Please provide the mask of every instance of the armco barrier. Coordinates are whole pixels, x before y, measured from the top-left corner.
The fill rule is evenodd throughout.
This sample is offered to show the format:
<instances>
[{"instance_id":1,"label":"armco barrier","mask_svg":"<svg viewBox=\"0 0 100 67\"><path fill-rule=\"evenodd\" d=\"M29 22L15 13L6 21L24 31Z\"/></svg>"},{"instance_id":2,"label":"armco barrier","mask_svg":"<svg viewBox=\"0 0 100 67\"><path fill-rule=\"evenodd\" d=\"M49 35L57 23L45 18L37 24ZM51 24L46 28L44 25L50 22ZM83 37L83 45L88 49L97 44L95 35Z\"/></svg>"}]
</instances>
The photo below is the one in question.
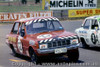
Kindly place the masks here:
<instances>
[{"instance_id":1,"label":"armco barrier","mask_svg":"<svg viewBox=\"0 0 100 67\"><path fill-rule=\"evenodd\" d=\"M25 16L31 17L29 15L31 15L32 17L39 17L40 15L44 17L46 16L53 16L56 17L62 20L66 20L66 19L84 19L85 17L87 17L87 16L92 16L92 15L100 15L100 9L82 9L82 10L79 9L78 10L53 10L53 11L42 11L42 12L19 12L19 13L0 13L0 22L9 22L10 21L11 22L12 21L18 20L18 16L22 17L23 15L25 19ZM83 11L87 13L83 14L80 13L80 15L75 14L76 11ZM10 15L10 17L14 17L15 16L16 19L12 18L12 19L7 18L9 17L9 15ZM88 11L90 11L90 14L88 13ZM93 14L91 14L91 13L93 13ZM3 17L5 17L4 19ZM21 19L20 17L19 19ZM17 18L16 15L17 15ZM14 14L16 14L14 15ZM87 11L87 12L86 11ZM92 12L91 11L92 11ZM11 15L10 14L11 14ZM33 16L32 16L33 15ZM72 16L71 15L72 15ZM27 18L27 17L26 17ZM8 20L7 20L8 19Z\"/></svg>"},{"instance_id":2,"label":"armco barrier","mask_svg":"<svg viewBox=\"0 0 100 67\"><path fill-rule=\"evenodd\" d=\"M54 16L60 19L84 19L84 18L89 16L100 15L100 8L96 9L82 9L68 10L57 10L53 11L53 16Z\"/></svg>"},{"instance_id":3,"label":"armco barrier","mask_svg":"<svg viewBox=\"0 0 100 67\"><path fill-rule=\"evenodd\" d=\"M61 19L68 19L68 10L53 10L53 16L58 18Z\"/></svg>"},{"instance_id":4,"label":"armco barrier","mask_svg":"<svg viewBox=\"0 0 100 67\"><path fill-rule=\"evenodd\" d=\"M77 10L68 10L68 17L71 18L76 18L85 17L97 15L100 15L100 9L79 9Z\"/></svg>"}]
</instances>

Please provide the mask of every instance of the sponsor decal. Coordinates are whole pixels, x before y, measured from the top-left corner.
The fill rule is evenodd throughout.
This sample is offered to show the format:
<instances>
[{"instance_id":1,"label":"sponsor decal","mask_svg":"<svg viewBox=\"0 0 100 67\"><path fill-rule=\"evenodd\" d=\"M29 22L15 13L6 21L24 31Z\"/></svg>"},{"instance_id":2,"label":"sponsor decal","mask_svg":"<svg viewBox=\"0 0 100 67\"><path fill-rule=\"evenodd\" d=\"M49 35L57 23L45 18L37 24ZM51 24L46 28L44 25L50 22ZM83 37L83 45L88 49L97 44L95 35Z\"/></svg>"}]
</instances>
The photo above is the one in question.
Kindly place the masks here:
<instances>
[{"instance_id":1,"label":"sponsor decal","mask_svg":"<svg viewBox=\"0 0 100 67\"><path fill-rule=\"evenodd\" d=\"M87 31L79 31L79 33L82 33L87 34Z\"/></svg>"},{"instance_id":2,"label":"sponsor decal","mask_svg":"<svg viewBox=\"0 0 100 67\"><path fill-rule=\"evenodd\" d=\"M8 37L8 40L15 43L16 41L16 37Z\"/></svg>"},{"instance_id":3,"label":"sponsor decal","mask_svg":"<svg viewBox=\"0 0 100 67\"><path fill-rule=\"evenodd\" d=\"M100 9L81 9L77 10L68 10L68 16L69 18L78 17L86 17L95 15L99 15L100 13Z\"/></svg>"},{"instance_id":4,"label":"sponsor decal","mask_svg":"<svg viewBox=\"0 0 100 67\"><path fill-rule=\"evenodd\" d=\"M6 13L0 12L0 21L4 22L9 21L14 21L25 18L29 18L34 17L32 18L41 17L51 17L52 15L52 11L46 11L42 12L26 12L12 13L8 13L4 12ZM24 20L19 20L22 21Z\"/></svg>"},{"instance_id":5,"label":"sponsor decal","mask_svg":"<svg viewBox=\"0 0 100 67\"><path fill-rule=\"evenodd\" d=\"M43 39L52 37L52 35L50 34L45 34L37 36L38 39Z\"/></svg>"},{"instance_id":6,"label":"sponsor decal","mask_svg":"<svg viewBox=\"0 0 100 67\"><path fill-rule=\"evenodd\" d=\"M96 44L98 40L97 34L96 36L93 32L91 35L91 40L93 44Z\"/></svg>"},{"instance_id":7,"label":"sponsor decal","mask_svg":"<svg viewBox=\"0 0 100 67\"><path fill-rule=\"evenodd\" d=\"M97 0L84 0L86 1L82 0L42 0L42 9L49 10L47 9L56 10L69 9L81 9L79 8L83 9L88 8L86 9L92 8L96 8L97 6Z\"/></svg>"}]
</instances>

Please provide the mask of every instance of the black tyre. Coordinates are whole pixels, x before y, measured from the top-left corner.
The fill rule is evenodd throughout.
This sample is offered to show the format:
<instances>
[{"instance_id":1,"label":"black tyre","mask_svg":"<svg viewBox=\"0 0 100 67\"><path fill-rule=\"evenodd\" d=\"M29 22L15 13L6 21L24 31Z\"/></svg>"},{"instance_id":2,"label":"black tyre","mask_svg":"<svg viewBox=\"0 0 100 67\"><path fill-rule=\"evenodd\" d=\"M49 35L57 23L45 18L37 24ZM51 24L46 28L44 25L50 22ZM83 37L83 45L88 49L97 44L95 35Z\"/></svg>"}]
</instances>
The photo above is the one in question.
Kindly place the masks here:
<instances>
[{"instance_id":1,"label":"black tyre","mask_svg":"<svg viewBox=\"0 0 100 67\"><path fill-rule=\"evenodd\" d=\"M34 63L39 63L39 59L37 55L35 53L33 49L31 49L29 50L31 61Z\"/></svg>"},{"instance_id":2,"label":"black tyre","mask_svg":"<svg viewBox=\"0 0 100 67\"><path fill-rule=\"evenodd\" d=\"M82 47L85 48L89 48L89 44L88 46L84 39L81 39Z\"/></svg>"},{"instance_id":3,"label":"black tyre","mask_svg":"<svg viewBox=\"0 0 100 67\"><path fill-rule=\"evenodd\" d=\"M13 46L11 44L11 48L12 50L13 56L17 56L17 54Z\"/></svg>"},{"instance_id":4,"label":"black tyre","mask_svg":"<svg viewBox=\"0 0 100 67\"><path fill-rule=\"evenodd\" d=\"M73 50L70 50L67 52L68 58L71 62L77 62L79 58L79 50L77 49Z\"/></svg>"}]
</instances>

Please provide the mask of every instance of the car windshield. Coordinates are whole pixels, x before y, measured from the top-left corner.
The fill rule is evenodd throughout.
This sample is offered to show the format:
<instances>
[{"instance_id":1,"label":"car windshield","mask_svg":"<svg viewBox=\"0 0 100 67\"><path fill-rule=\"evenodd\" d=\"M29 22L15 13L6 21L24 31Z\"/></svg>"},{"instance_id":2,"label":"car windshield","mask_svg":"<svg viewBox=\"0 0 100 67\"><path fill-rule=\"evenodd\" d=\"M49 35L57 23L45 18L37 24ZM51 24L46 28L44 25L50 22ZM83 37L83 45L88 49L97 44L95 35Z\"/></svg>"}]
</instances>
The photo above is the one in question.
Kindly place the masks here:
<instances>
[{"instance_id":1,"label":"car windshield","mask_svg":"<svg viewBox=\"0 0 100 67\"><path fill-rule=\"evenodd\" d=\"M45 21L35 22L34 24L33 20L30 24L26 25L26 28L27 34L31 34L38 33L46 32L59 30L63 30L63 28L59 22L58 20L47 20L49 21Z\"/></svg>"}]
</instances>

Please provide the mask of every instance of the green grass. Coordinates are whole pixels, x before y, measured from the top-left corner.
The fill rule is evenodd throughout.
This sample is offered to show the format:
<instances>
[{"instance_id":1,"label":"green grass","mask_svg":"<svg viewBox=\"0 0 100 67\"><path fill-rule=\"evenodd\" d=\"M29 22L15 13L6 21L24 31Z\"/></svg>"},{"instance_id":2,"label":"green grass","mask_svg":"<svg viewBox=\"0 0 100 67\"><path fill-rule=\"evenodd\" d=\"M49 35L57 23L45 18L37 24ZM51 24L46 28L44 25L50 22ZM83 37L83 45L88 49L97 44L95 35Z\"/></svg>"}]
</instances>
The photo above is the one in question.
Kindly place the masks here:
<instances>
[{"instance_id":1,"label":"green grass","mask_svg":"<svg viewBox=\"0 0 100 67\"><path fill-rule=\"evenodd\" d=\"M24 11L22 12L31 11L42 11L42 6L40 5L35 6L31 5L30 6L24 5L22 6L0 6L0 12L19 12Z\"/></svg>"},{"instance_id":2,"label":"green grass","mask_svg":"<svg viewBox=\"0 0 100 67\"><path fill-rule=\"evenodd\" d=\"M12 0L14 1L10 1L12 2L21 2L21 0ZM5 2L3 3L8 2L9 2L9 0L8 1L0 0L0 2ZM36 0L26 0L29 1L33 1L34 2Z\"/></svg>"},{"instance_id":3,"label":"green grass","mask_svg":"<svg viewBox=\"0 0 100 67\"><path fill-rule=\"evenodd\" d=\"M97 8L100 8L100 0L98 0L97 3Z\"/></svg>"}]
</instances>

